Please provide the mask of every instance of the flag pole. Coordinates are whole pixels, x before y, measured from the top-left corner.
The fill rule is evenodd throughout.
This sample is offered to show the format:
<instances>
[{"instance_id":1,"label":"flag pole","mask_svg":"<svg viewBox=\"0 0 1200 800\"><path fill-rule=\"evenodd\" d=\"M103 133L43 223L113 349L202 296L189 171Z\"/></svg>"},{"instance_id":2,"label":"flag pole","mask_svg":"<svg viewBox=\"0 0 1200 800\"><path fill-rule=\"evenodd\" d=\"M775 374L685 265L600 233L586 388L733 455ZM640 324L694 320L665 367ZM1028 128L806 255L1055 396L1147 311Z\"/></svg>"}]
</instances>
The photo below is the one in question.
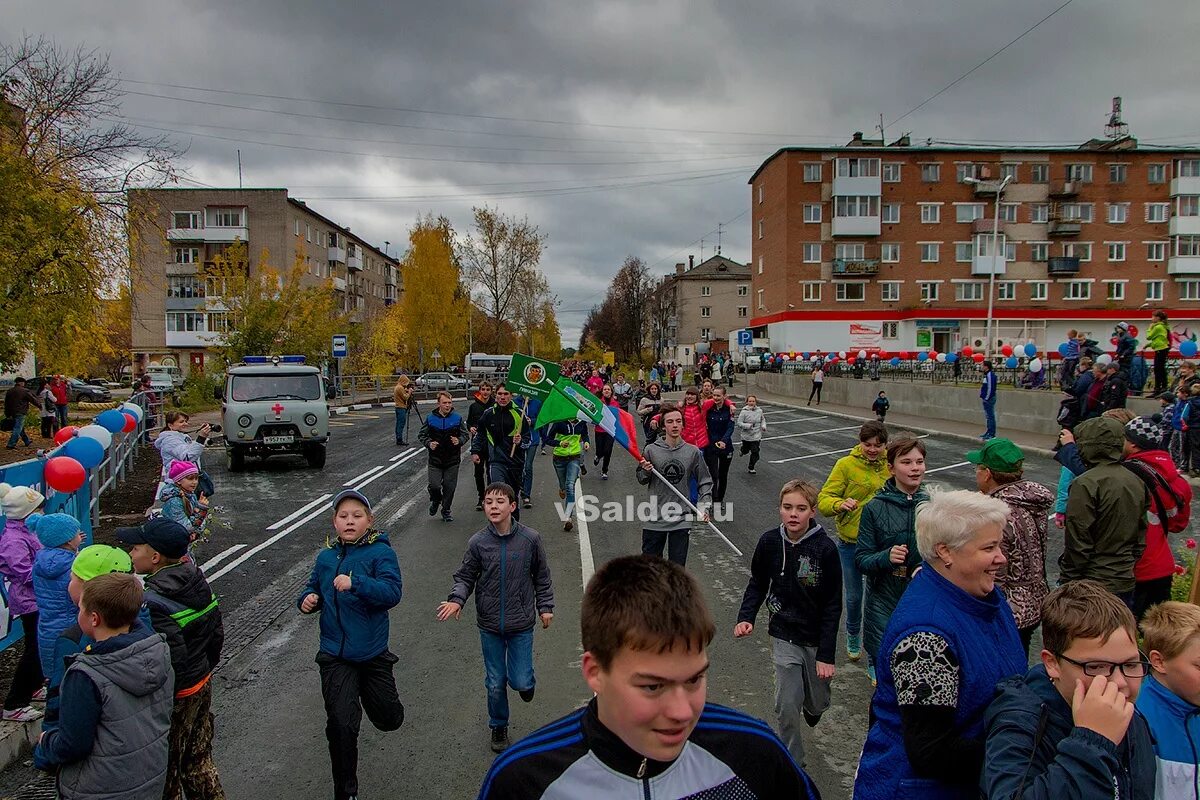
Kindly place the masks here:
<instances>
[{"instance_id":1,"label":"flag pole","mask_svg":"<svg viewBox=\"0 0 1200 800\"><path fill-rule=\"evenodd\" d=\"M662 481L680 499L701 518L705 516L696 505L673 484L666 479L656 468L652 467L651 473ZM733 551L737 556L744 556L743 552L732 543L720 530L711 519L707 519L706 523Z\"/></svg>"},{"instance_id":2,"label":"flag pole","mask_svg":"<svg viewBox=\"0 0 1200 800\"><path fill-rule=\"evenodd\" d=\"M522 412L521 416L522 422L522 429L528 422L527 409L530 401L530 397L524 397L525 401L522 406ZM513 440L510 452L510 458L515 458L515 451L520 441L520 436ZM518 430L516 433L521 434L522 430Z\"/></svg>"}]
</instances>

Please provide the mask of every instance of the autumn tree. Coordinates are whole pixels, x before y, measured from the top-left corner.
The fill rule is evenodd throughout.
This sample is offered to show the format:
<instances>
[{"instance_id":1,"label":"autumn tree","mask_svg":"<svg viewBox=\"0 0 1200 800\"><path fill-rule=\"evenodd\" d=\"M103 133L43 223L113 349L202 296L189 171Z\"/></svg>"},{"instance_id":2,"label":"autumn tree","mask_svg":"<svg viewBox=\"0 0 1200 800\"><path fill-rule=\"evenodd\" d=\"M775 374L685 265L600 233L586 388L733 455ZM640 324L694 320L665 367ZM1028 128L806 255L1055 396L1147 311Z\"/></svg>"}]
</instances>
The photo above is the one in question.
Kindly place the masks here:
<instances>
[{"instance_id":1,"label":"autumn tree","mask_svg":"<svg viewBox=\"0 0 1200 800\"><path fill-rule=\"evenodd\" d=\"M524 298L530 293L534 294L533 310L526 319L532 319L540 302L548 296L548 288L539 266L547 237L525 218L519 219L501 214L497 209L473 208L474 216L473 231L459 244L458 253L469 285L482 287L484 313L490 322L494 341L500 342L503 323L510 322L521 332L522 325L514 320L519 304L528 306Z\"/></svg>"},{"instance_id":2,"label":"autumn tree","mask_svg":"<svg viewBox=\"0 0 1200 800\"><path fill-rule=\"evenodd\" d=\"M652 301L655 287L644 261L634 256L628 256L612 280L603 302L591 311L585 324L587 329L597 341L605 343L614 350L616 358L623 363L640 363L644 358L647 338L651 331Z\"/></svg>"},{"instance_id":3,"label":"autumn tree","mask_svg":"<svg viewBox=\"0 0 1200 800\"><path fill-rule=\"evenodd\" d=\"M400 266L404 290L401 304L405 343L409 353L423 370L432 362L431 355L436 349L440 355L439 366L462 362L467 345L468 301L461 289L461 277L454 250L453 230L445 218L435 218L431 215L418 219L409 236L410 247Z\"/></svg>"},{"instance_id":4,"label":"autumn tree","mask_svg":"<svg viewBox=\"0 0 1200 800\"><path fill-rule=\"evenodd\" d=\"M540 317L537 324L531 332L528 354L537 357L553 360L559 360L562 356L562 344L561 335L556 316L554 303L550 301L543 301L540 307Z\"/></svg>"},{"instance_id":5,"label":"autumn tree","mask_svg":"<svg viewBox=\"0 0 1200 800\"><path fill-rule=\"evenodd\" d=\"M410 364L415 360L411 357L407 343L408 339L403 305L394 303L382 313L372 317L358 336L351 335L348 374L369 375L391 375L396 368Z\"/></svg>"}]
</instances>

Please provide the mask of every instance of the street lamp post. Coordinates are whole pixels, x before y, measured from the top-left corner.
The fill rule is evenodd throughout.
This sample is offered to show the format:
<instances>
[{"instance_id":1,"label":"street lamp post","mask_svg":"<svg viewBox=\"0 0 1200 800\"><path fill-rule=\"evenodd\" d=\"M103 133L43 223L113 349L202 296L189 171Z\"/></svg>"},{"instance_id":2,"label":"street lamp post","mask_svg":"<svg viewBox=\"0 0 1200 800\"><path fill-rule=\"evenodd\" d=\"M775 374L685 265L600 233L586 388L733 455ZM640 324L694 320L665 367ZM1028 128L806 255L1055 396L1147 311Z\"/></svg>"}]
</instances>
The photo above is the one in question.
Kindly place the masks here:
<instances>
[{"instance_id":1,"label":"street lamp post","mask_svg":"<svg viewBox=\"0 0 1200 800\"><path fill-rule=\"evenodd\" d=\"M1009 175L998 182L981 181L972 177L965 177L963 182L982 186L990 184L995 187L996 194L992 235L992 267L989 278L987 311L984 354L986 359L990 359L992 354L993 342L992 330L993 326L995 278L1000 265L999 240L999 217L1002 192L1011 180L1013 176Z\"/></svg>"}]
</instances>

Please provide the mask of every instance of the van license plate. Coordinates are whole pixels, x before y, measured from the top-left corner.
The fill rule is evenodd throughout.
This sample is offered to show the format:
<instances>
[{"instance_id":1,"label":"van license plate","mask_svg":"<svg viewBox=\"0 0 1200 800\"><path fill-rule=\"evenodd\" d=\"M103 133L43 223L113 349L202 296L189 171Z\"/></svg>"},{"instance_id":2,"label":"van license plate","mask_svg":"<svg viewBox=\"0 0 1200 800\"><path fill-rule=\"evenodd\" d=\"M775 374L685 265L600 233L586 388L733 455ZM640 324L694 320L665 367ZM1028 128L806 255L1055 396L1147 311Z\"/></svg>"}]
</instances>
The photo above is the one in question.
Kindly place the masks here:
<instances>
[{"instance_id":1,"label":"van license plate","mask_svg":"<svg viewBox=\"0 0 1200 800\"><path fill-rule=\"evenodd\" d=\"M279 436L264 436L263 440L265 445L275 445L292 444L294 441L294 437L290 435L283 435Z\"/></svg>"}]
</instances>

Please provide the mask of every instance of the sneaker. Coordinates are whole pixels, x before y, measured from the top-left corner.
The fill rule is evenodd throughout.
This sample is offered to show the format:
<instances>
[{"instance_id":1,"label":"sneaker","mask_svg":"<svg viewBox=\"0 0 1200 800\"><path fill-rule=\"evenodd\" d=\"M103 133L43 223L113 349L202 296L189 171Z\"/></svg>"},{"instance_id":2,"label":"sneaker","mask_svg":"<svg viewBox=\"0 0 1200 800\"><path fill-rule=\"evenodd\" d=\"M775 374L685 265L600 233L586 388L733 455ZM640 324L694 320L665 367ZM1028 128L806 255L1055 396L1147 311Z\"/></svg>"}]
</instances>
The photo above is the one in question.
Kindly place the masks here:
<instances>
[{"instance_id":1,"label":"sneaker","mask_svg":"<svg viewBox=\"0 0 1200 800\"><path fill-rule=\"evenodd\" d=\"M585 465L581 463L580 468L580 473L583 477L587 475L587 470Z\"/></svg>"},{"instance_id":2,"label":"sneaker","mask_svg":"<svg viewBox=\"0 0 1200 800\"><path fill-rule=\"evenodd\" d=\"M601 479L604 480L608 480L608 476L606 472L602 472L601 475Z\"/></svg>"},{"instance_id":3,"label":"sneaker","mask_svg":"<svg viewBox=\"0 0 1200 800\"><path fill-rule=\"evenodd\" d=\"M821 714L814 715L809 713L807 709L802 710L805 721L809 727L815 727L821 719Z\"/></svg>"},{"instance_id":4,"label":"sneaker","mask_svg":"<svg viewBox=\"0 0 1200 800\"><path fill-rule=\"evenodd\" d=\"M566 490L560 489L558 494L559 494L560 499L565 499L566 495Z\"/></svg>"},{"instance_id":5,"label":"sneaker","mask_svg":"<svg viewBox=\"0 0 1200 800\"><path fill-rule=\"evenodd\" d=\"M594 466L598 466L600 460L599 456L595 456L593 460L593 464Z\"/></svg>"},{"instance_id":6,"label":"sneaker","mask_svg":"<svg viewBox=\"0 0 1200 800\"><path fill-rule=\"evenodd\" d=\"M850 661L858 661L861 656L861 635L847 635L847 656Z\"/></svg>"},{"instance_id":7,"label":"sneaker","mask_svg":"<svg viewBox=\"0 0 1200 800\"><path fill-rule=\"evenodd\" d=\"M12 710L4 710L0 716L5 721L23 723L37 720L44 716L42 711L35 709L30 706Z\"/></svg>"},{"instance_id":8,"label":"sneaker","mask_svg":"<svg viewBox=\"0 0 1200 800\"><path fill-rule=\"evenodd\" d=\"M751 467L751 468L748 469L748 473L751 474L756 474L756 469Z\"/></svg>"},{"instance_id":9,"label":"sneaker","mask_svg":"<svg viewBox=\"0 0 1200 800\"><path fill-rule=\"evenodd\" d=\"M447 523L453 522L453 518L451 514L447 511L443 511L442 516L442 520Z\"/></svg>"},{"instance_id":10,"label":"sneaker","mask_svg":"<svg viewBox=\"0 0 1200 800\"><path fill-rule=\"evenodd\" d=\"M534 699L535 693L535 687L532 687L527 690L520 690L518 693L523 702L529 703Z\"/></svg>"},{"instance_id":11,"label":"sneaker","mask_svg":"<svg viewBox=\"0 0 1200 800\"><path fill-rule=\"evenodd\" d=\"M563 531L571 531L573 528L573 523L571 520L564 521Z\"/></svg>"},{"instance_id":12,"label":"sneaker","mask_svg":"<svg viewBox=\"0 0 1200 800\"><path fill-rule=\"evenodd\" d=\"M433 501L430 505L428 510L429 516L434 516L438 511L440 505L440 501Z\"/></svg>"},{"instance_id":13,"label":"sneaker","mask_svg":"<svg viewBox=\"0 0 1200 800\"><path fill-rule=\"evenodd\" d=\"M532 508L532 503L530 497L524 497L523 502L523 508L528 509Z\"/></svg>"},{"instance_id":14,"label":"sneaker","mask_svg":"<svg viewBox=\"0 0 1200 800\"><path fill-rule=\"evenodd\" d=\"M546 455L546 450L544 446L543 445L540 449L540 455Z\"/></svg>"},{"instance_id":15,"label":"sneaker","mask_svg":"<svg viewBox=\"0 0 1200 800\"><path fill-rule=\"evenodd\" d=\"M873 687L877 686L877 682L876 673L874 665L868 665L867 670L867 675L870 680Z\"/></svg>"},{"instance_id":16,"label":"sneaker","mask_svg":"<svg viewBox=\"0 0 1200 800\"><path fill-rule=\"evenodd\" d=\"M46 702L47 698L47 694L48 690L46 686L42 686L37 692L35 692L31 699L36 702Z\"/></svg>"},{"instance_id":17,"label":"sneaker","mask_svg":"<svg viewBox=\"0 0 1200 800\"><path fill-rule=\"evenodd\" d=\"M500 753L509 747L510 742L508 737L507 726L491 727L491 741L490 745L493 752Z\"/></svg>"}]
</instances>

